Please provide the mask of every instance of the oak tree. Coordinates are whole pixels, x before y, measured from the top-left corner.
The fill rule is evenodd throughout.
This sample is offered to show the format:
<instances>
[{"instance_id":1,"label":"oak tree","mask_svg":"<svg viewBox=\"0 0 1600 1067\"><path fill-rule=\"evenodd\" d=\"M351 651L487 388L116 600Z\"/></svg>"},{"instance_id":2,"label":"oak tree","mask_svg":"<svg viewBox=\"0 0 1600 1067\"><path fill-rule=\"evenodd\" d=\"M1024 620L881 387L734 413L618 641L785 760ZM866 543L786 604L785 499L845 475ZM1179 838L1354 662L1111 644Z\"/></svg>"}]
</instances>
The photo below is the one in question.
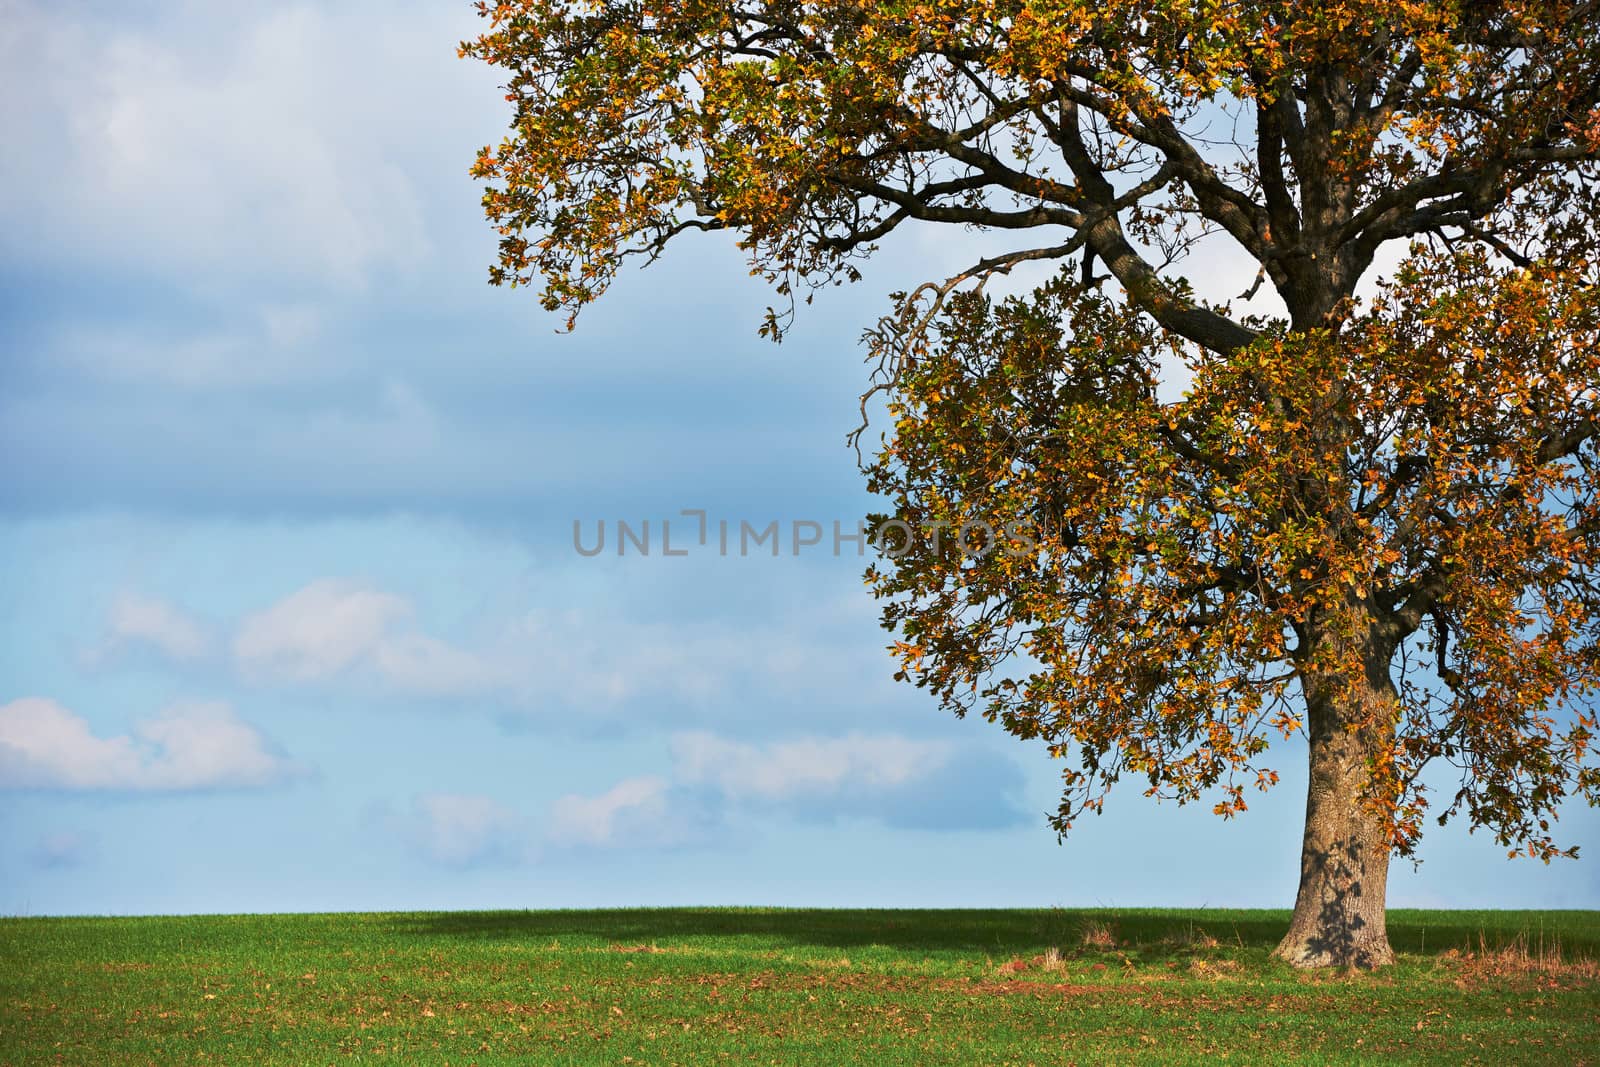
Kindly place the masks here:
<instances>
[{"instance_id":1,"label":"oak tree","mask_svg":"<svg viewBox=\"0 0 1600 1067\"><path fill-rule=\"evenodd\" d=\"M649 260L686 230L727 230L787 299L856 275L856 263L901 226L946 224L1012 235L1004 251L904 294L867 336L893 426L865 469L897 518L920 530L984 527L1000 545L916 536L870 571L905 677L1048 748L1063 765L1062 833L1123 778L1183 802L1212 797L1225 817L1277 781L1270 754L1295 734L1307 743L1309 787L1298 899L1280 955L1299 966L1387 963L1384 899L1390 857L1413 853L1426 818L1461 816L1509 849L1545 859L1569 853L1551 829L1563 798L1600 796L1590 699L1600 678L1600 443L1600 12L1594 0L1479 4L1448 0L1188 0L507 0L478 5L489 26L462 51L505 70L512 129L474 164L501 244L493 282L540 285L546 306L576 315L633 255ZM1225 253L1251 262L1256 284L1235 299L1203 299L1185 277ZM1023 263L1054 265L1032 290L991 296L985 284ZM1457 767L1454 783L1433 795L1423 769ZM788 312L769 312L764 331L780 336Z\"/></svg>"}]
</instances>

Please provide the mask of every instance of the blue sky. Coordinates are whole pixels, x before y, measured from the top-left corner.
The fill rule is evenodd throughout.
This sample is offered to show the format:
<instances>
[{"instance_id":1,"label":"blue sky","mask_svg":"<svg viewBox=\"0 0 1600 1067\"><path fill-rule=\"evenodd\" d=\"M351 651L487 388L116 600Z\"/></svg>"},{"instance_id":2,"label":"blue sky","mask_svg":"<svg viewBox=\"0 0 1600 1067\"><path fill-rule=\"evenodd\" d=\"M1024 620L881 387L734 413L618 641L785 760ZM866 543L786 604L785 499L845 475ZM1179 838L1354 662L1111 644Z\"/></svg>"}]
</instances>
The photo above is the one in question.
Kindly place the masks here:
<instances>
[{"instance_id":1,"label":"blue sky","mask_svg":"<svg viewBox=\"0 0 1600 1067\"><path fill-rule=\"evenodd\" d=\"M704 903L926 905L1280 905L1292 902L1303 799L1302 750L1283 746L1280 787L1239 821L1123 795L1059 846L1043 818L1058 796L1049 761L985 723L951 720L920 692L896 684L857 557L823 547L779 556L659 555L660 520L688 541L691 507L734 522L852 521L870 507L845 441L865 374L855 340L895 287L970 260L983 244L967 234L921 233L891 247L858 287L824 294L780 347L755 337L767 294L725 241L687 241L650 271L631 273L566 336L531 297L483 284L494 246L465 167L504 124L494 74L454 58L454 43L476 30L469 4L55 5L0 0L5 151L0 165L0 912L15 914ZM1453 825L1425 841L1421 870L1395 864L1392 904L1600 907L1600 877L1591 863L1510 864L1491 841ZM585 558L572 549L572 522L653 521L657 553ZM1600 851L1600 819L1576 808L1564 820L1568 840ZM1200 280L1220 293L1249 283L1224 256Z\"/></svg>"}]
</instances>

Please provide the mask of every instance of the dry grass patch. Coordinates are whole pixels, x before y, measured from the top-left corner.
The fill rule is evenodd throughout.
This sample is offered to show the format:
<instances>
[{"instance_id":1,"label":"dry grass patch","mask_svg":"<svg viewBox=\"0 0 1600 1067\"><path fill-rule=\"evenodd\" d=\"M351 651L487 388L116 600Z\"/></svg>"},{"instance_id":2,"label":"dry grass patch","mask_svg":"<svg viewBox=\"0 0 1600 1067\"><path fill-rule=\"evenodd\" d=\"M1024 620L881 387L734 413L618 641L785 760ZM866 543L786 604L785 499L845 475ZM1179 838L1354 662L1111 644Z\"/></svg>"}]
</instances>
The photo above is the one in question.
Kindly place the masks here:
<instances>
[{"instance_id":1,"label":"dry grass patch","mask_svg":"<svg viewBox=\"0 0 1600 1067\"><path fill-rule=\"evenodd\" d=\"M1164 947L1187 950L1209 951L1219 947L1220 942L1204 930L1191 924L1184 928L1168 932L1159 943Z\"/></svg>"},{"instance_id":2,"label":"dry grass patch","mask_svg":"<svg viewBox=\"0 0 1600 1067\"><path fill-rule=\"evenodd\" d=\"M1115 950L1119 945L1117 938L1113 927L1108 924L1094 920L1088 920L1083 927L1080 940L1084 947L1103 951Z\"/></svg>"},{"instance_id":3,"label":"dry grass patch","mask_svg":"<svg viewBox=\"0 0 1600 1067\"><path fill-rule=\"evenodd\" d=\"M1460 968L1468 978L1480 978L1534 976L1555 979L1600 980L1600 961L1586 955L1565 953L1558 938L1530 938L1525 931L1500 944L1492 944L1484 933L1480 932L1476 949L1459 950L1451 949L1442 954L1440 959L1450 965Z\"/></svg>"}]
</instances>

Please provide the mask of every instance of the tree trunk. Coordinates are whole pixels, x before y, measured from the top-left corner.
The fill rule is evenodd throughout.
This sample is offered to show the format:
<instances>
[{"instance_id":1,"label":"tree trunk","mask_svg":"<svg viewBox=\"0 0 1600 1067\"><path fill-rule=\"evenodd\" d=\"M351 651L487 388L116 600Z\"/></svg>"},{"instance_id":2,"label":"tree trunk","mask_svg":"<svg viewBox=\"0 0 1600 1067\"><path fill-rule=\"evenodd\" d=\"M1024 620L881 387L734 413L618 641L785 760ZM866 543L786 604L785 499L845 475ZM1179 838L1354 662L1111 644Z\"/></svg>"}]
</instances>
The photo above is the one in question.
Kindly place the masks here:
<instances>
[{"instance_id":1,"label":"tree trunk","mask_svg":"<svg viewBox=\"0 0 1600 1067\"><path fill-rule=\"evenodd\" d=\"M1389 673L1389 650L1375 647L1363 654L1367 674L1361 686L1336 697L1325 687L1307 684L1310 772L1299 887L1290 930L1273 954L1300 968L1343 967L1373 968L1394 962L1386 932L1386 882L1391 852L1386 826L1360 799L1368 778L1368 756L1393 730L1392 711L1396 695Z\"/></svg>"}]
</instances>

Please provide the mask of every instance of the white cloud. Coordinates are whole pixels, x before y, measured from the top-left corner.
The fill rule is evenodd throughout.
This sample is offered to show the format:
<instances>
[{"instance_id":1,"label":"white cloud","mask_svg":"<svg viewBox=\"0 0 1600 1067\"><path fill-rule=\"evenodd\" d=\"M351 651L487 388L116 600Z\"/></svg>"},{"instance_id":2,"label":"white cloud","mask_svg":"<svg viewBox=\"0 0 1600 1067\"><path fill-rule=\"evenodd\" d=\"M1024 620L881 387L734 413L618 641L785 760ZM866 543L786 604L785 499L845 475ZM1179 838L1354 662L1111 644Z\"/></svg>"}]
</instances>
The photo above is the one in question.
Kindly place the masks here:
<instances>
[{"instance_id":1,"label":"white cloud","mask_svg":"<svg viewBox=\"0 0 1600 1067\"><path fill-rule=\"evenodd\" d=\"M756 745L734 742L701 731L676 735L671 742L676 778L688 784L713 785L731 798L775 799L831 793L849 787L880 789L896 787L938 770L948 761L954 749L948 742L915 740L895 735L852 734L835 738L807 738Z\"/></svg>"},{"instance_id":2,"label":"white cloud","mask_svg":"<svg viewBox=\"0 0 1600 1067\"><path fill-rule=\"evenodd\" d=\"M125 590L114 599L108 612L106 640L96 657L106 655L129 644L148 644L172 659L183 662L200 660L210 652L212 636L203 625L169 602Z\"/></svg>"},{"instance_id":3,"label":"white cloud","mask_svg":"<svg viewBox=\"0 0 1600 1067\"><path fill-rule=\"evenodd\" d=\"M552 805L547 835L552 844L604 847L674 846L709 838L708 830L725 826L736 815L780 815L800 821L828 822L841 818L864 818L907 829L997 829L1017 825L1031 818L1013 803L1022 780L1016 763L990 750L886 734L799 738L763 744L737 742L706 732L676 734L670 739L671 775L628 778L597 796L567 795Z\"/></svg>"},{"instance_id":4,"label":"white cloud","mask_svg":"<svg viewBox=\"0 0 1600 1067\"><path fill-rule=\"evenodd\" d=\"M323 578L308 585L261 612L244 618L234 641L234 654L247 675L302 681L320 680L336 675L369 656L385 641L391 624L411 617L411 607L405 599L343 580Z\"/></svg>"},{"instance_id":5,"label":"white cloud","mask_svg":"<svg viewBox=\"0 0 1600 1067\"><path fill-rule=\"evenodd\" d=\"M18 83L30 85L31 109L0 113L15 159L1 171L13 193L4 214L25 233L43 227L95 247L97 259L122 257L144 266L248 277L274 272L341 286L363 286L376 270L419 263L429 252L419 189L397 146L445 113L438 95L457 86L415 75L444 73L457 18L419 8L412 19L383 19L377 8L323 10L299 3L226 10L196 3L143 27L96 15L77 18L48 4L11 3L4 16L14 30L0 38L0 59Z\"/></svg>"},{"instance_id":6,"label":"white cloud","mask_svg":"<svg viewBox=\"0 0 1600 1067\"><path fill-rule=\"evenodd\" d=\"M520 819L514 811L483 795L450 793L427 793L414 797L408 831L415 844L430 860L449 866L463 866L494 860L514 860L525 857L528 851L528 838Z\"/></svg>"},{"instance_id":7,"label":"white cloud","mask_svg":"<svg viewBox=\"0 0 1600 1067\"><path fill-rule=\"evenodd\" d=\"M540 611L485 621L469 641L451 641L426 632L410 598L351 579L323 577L240 621L233 643L234 659L243 677L259 682L310 684L351 677L376 680L393 691L420 697L480 696L494 699L501 708L534 712L580 709L590 717L679 703L706 707L744 690L798 694L835 685L848 675L869 700L875 649L809 637L812 630L825 634L840 621L829 617L805 624L731 626L723 623L656 624L636 622L611 612ZM888 761L895 754L884 752L873 757ZM779 753L805 759L805 752ZM877 679L887 686L887 669Z\"/></svg>"},{"instance_id":8,"label":"white cloud","mask_svg":"<svg viewBox=\"0 0 1600 1067\"><path fill-rule=\"evenodd\" d=\"M296 774L298 768L271 751L260 733L237 717L226 704L178 704L138 724L132 734L105 738L95 736L86 720L52 700L26 697L0 708L0 787L87 790L171 791L268 785Z\"/></svg>"},{"instance_id":9,"label":"white cloud","mask_svg":"<svg viewBox=\"0 0 1600 1067\"><path fill-rule=\"evenodd\" d=\"M599 796L565 795L552 804L546 834L551 843L561 845L610 846L644 843L664 844L681 835L671 825L668 797L669 782L659 777L647 776L624 780Z\"/></svg>"},{"instance_id":10,"label":"white cloud","mask_svg":"<svg viewBox=\"0 0 1600 1067\"><path fill-rule=\"evenodd\" d=\"M242 621L233 644L236 661L246 677L264 681L319 682L358 668L371 671L388 684L404 691L437 695L466 692L493 684L497 679L495 669L479 655L414 630L414 609L407 599L348 580L320 579Z\"/></svg>"},{"instance_id":11,"label":"white cloud","mask_svg":"<svg viewBox=\"0 0 1600 1067\"><path fill-rule=\"evenodd\" d=\"M733 741L708 733L685 733L670 738L671 772L627 777L599 794L566 793L549 804L539 831L521 814L482 794L428 793L413 798L411 815L390 822L430 860L452 866L531 860L541 845L549 848L657 850L728 842L739 817L784 817L804 822L829 822L842 818L875 819L894 827L928 830L992 830L1015 826L1031 818L1012 803L1021 779L1016 764L995 752L891 735L811 737L758 745Z\"/></svg>"},{"instance_id":12,"label":"white cloud","mask_svg":"<svg viewBox=\"0 0 1600 1067\"><path fill-rule=\"evenodd\" d=\"M549 807L541 831L522 814L486 795L466 793L425 793L413 797L409 813L389 821L429 861L455 867L534 860L543 845L561 849L674 847L695 839L696 821L690 798L674 796L671 782L656 776L629 778L596 796L569 794L557 798Z\"/></svg>"}]
</instances>

